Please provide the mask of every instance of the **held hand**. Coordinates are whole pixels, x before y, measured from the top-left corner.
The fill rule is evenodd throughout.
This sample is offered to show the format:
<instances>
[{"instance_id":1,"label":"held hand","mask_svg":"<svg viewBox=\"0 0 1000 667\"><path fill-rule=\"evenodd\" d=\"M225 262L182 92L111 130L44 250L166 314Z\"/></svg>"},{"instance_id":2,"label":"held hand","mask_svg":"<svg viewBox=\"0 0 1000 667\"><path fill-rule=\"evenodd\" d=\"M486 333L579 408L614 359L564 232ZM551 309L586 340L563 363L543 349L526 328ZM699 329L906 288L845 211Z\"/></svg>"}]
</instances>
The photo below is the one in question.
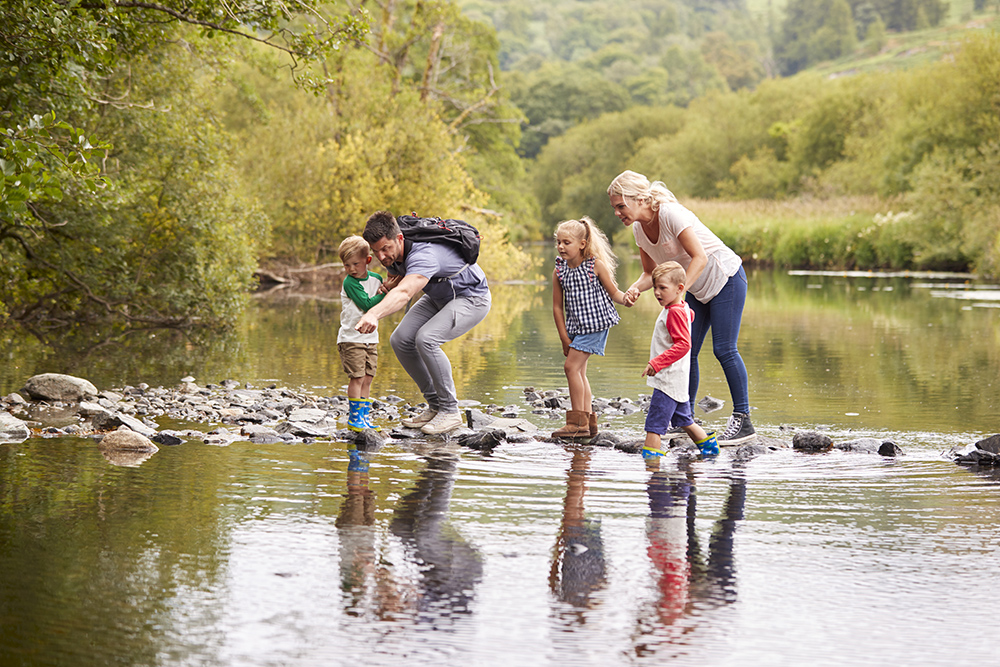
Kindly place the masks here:
<instances>
[{"instance_id":1,"label":"held hand","mask_svg":"<svg viewBox=\"0 0 1000 667\"><path fill-rule=\"evenodd\" d=\"M386 293L397 286L403 277L404 276L398 275L388 275L382 284L381 289L384 289L385 293Z\"/></svg>"},{"instance_id":2,"label":"held hand","mask_svg":"<svg viewBox=\"0 0 1000 667\"><path fill-rule=\"evenodd\" d=\"M373 316L369 312L363 315L355 327L356 330L363 334L373 333L377 327L377 318Z\"/></svg>"},{"instance_id":3,"label":"held hand","mask_svg":"<svg viewBox=\"0 0 1000 667\"><path fill-rule=\"evenodd\" d=\"M640 292L638 288L633 285L626 291L625 296L625 301L627 306L630 307L635 303L639 296Z\"/></svg>"},{"instance_id":4,"label":"held hand","mask_svg":"<svg viewBox=\"0 0 1000 667\"><path fill-rule=\"evenodd\" d=\"M656 375L656 371L650 362L648 363L645 369L642 374L642 376L652 376Z\"/></svg>"}]
</instances>

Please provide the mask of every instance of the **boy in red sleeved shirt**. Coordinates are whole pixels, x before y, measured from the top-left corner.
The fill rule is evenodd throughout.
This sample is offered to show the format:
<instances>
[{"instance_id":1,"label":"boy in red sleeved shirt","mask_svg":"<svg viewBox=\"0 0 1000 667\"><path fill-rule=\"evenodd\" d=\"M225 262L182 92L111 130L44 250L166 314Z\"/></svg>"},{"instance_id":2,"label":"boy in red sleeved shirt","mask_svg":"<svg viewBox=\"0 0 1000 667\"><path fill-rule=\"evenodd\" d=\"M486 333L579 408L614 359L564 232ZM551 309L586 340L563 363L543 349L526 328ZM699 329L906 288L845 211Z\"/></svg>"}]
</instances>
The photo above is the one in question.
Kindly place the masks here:
<instances>
[{"instance_id":1,"label":"boy in red sleeved shirt","mask_svg":"<svg viewBox=\"0 0 1000 667\"><path fill-rule=\"evenodd\" d=\"M642 452L644 458L662 457L661 437L672 426L680 426L700 449L703 456L718 455L718 443L714 432L707 433L694 421L689 402L688 386L690 369L691 325L694 315L684 300L686 272L678 262L669 261L658 265L652 272L654 295L663 308L655 323L650 350L651 359L643 372L647 382L654 390L645 424L646 437Z\"/></svg>"}]
</instances>

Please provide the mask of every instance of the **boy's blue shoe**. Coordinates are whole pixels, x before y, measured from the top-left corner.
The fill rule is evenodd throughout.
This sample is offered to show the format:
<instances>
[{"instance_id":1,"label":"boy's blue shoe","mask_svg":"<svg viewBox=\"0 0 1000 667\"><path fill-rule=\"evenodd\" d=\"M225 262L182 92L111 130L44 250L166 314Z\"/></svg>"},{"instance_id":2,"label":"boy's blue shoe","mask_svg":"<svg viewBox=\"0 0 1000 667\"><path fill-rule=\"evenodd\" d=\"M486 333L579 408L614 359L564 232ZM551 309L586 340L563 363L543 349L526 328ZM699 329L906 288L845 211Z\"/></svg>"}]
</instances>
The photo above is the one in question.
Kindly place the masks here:
<instances>
[{"instance_id":1,"label":"boy's blue shoe","mask_svg":"<svg viewBox=\"0 0 1000 667\"><path fill-rule=\"evenodd\" d=\"M648 448L644 446L641 451L642 456L644 459L657 458L664 456L665 454L664 450L658 449Z\"/></svg>"},{"instance_id":2,"label":"boy's blue shoe","mask_svg":"<svg viewBox=\"0 0 1000 667\"><path fill-rule=\"evenodd\" d=\"M716 456L720 453L715 431L707 433L707 437L704 439L695 443L700 449L702 456L707 457Z\"/></svg>"},{"instance_id":3,"label":"boy's blue shoe","mask_svg":"<svg viewBox=\"0 0 1000 667\"><path fill-rule=\"evenodd\" d=\"M381 428L377 426L372 422L371 415L371 410L373 402L369 397L365 399L359 399L362 401L361 414L361 420L364 424L364 427L372 429L376 431L381 431Z\"/></svg>"},{"instance_id":4,"label":"boy's blue shoe","mask_svg":"<svg viewBox=\"0 0 1000 667\"><path fill-rule=\"evenodd\" d=\"M359 399L349 398L349 405L348 429L359 432L368 427L363 416L364 406L369 405L364 403L364 399Z\"/></svg>"}]
</instances>

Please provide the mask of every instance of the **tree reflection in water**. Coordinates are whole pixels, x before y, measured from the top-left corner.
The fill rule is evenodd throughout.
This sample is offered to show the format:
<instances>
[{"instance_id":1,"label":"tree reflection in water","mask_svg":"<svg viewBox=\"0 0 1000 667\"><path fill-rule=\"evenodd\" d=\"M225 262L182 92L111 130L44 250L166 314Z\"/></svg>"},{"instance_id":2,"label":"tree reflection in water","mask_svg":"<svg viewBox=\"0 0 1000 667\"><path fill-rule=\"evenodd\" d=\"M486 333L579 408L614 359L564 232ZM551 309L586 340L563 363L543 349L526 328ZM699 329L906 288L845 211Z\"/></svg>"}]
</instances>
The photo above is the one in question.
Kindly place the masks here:
<instances>
[{"instance_id":1,"label":"tree reflection in water","mask_svg":"<svg viewBox=\"0 0 1000 667\"><path fill-rule=\"evenodd\" d=\"M583 624L585 620L584 611L592 605L591 595L605 585L606 568L600 521L586 518L584 510L584 498L591 453L589 448L581 446L571 446L572 457L567 474L567 487L560 530L554 547L549 579L550 589L559 601L569 604L558 607L557 616L565 622Z\"/></svg>"},{"instance_id":2,"label":"tree reflection in water","mask_svg":"<svg viewBox=\"0 0 1000 667\"><path fill-rule=\"evenodd\" d=\"M696 529L696 478L688 460L680 459L672 469L652 469L646 485L650 512L647 522L648 553L656 578L656 601L644 610L638 622L638 636L635 647L636 655L643 656L657 652L656 643L684 645L682 637L702 625L716 623L711 612L737 600L737 585L733 551L736 526L743 517L746 494L746 481L741 472L733 471L729 478L729 488L722 515L715 523L708 542L707 555L703 552Z\"/></svg>"}]
</instances>

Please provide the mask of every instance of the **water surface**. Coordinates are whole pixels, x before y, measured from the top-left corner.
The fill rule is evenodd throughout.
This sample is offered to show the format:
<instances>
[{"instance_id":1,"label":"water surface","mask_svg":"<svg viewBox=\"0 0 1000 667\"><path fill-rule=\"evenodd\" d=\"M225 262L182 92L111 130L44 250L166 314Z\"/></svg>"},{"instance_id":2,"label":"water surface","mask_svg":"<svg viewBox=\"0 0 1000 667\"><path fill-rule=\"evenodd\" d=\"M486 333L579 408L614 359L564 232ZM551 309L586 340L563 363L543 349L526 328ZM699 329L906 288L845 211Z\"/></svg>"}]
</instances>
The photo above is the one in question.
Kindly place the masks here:
<instances>
[{"instance_id":1,"label":"water surface","mask_svg":"<svg viewBox=\"0 0 1000 667\"><path fill-rule=\"evenodd\" d=\"M256 665L441 664L451 665L784 664L993 664L1000 655L981 622L1000 612L995 582L1000 580L1000 494L996 474L955 466L941 451L998 432L995 382L1000 368L997 311L986 284L954 279L787 274L753 271L741 346L750 374L754 422L762 433L788 439L787 427L822 428L837 441L861 436L894 439L907 453L898 459L838 452L813 456L785 450L738 465L727 450L714 462L665 458L657 471L623 452L532 441L504 444L489 456L437 442L393 441L376 453L352 454L345 443L210 446L194 442L164 448L136 468L113 465L90 440L61 436L0 445L0 664ZM58 371L87 377L102 389L132 384L171 385L189 373L204 383L233 378L256 385L277 383L321 394L343 393L335 342L340 307L336 299L289 295L257 300L235 334L205 347L165 334L92 348L76 343L50 347L7 333L0 392L16 391L33 372ZM450 348L462 399L523 407L523 388L565 386L547 287L522 285L497 288L490 318ZM646 295L613 331L608 356L592 361L590 376L596 395L635 397L648 391L640 377L656 306ZM388 321L374 394L418 398L387 347ZM702 392L729 400L720 369L705 349ZM601 420L622 434L640 434L642 414ZM523 415L547 431L558 423L527 411ZM712 425L723 422L724 411L702 416Z\"/></svg>"}]
</instances>

